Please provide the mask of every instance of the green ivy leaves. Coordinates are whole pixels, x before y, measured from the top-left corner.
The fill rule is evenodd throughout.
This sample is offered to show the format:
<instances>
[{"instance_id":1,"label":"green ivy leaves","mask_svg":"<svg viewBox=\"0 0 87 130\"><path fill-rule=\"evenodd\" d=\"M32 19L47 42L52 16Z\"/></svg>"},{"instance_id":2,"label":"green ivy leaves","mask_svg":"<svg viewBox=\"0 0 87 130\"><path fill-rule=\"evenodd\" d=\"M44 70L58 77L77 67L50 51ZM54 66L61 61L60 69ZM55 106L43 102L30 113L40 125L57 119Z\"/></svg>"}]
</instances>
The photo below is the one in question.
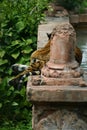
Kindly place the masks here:
<instances>
[{"instance_id":1,"label":"green ivy leaves","mask_svg":"<svg viewBox=\"0 0 87 130\"><path fill-rule=\"evenodd\" d=\"M37 36L37 31L38 25L40 22L44 17L43 10L48 7L47 6L49 0L1 0L0 3L0 22L1 26L0 33L0 122L2 122L2 116L3 118L3 120L9 118L9 120L13 121L20 120L25 120L26 122L28 121L30 117L26 116L30 113L29 112L28 110L31 109L31 103L27 102L26 99L26 85L25 87L24 83L20 91L18 90L17 90L16 86L9 86L8 81L12 78L11 71L11 65L15 64L16 63L25 64L29 65L30 56L33 51L36 50ZM5 118L3 117L4 114ZM7 124L9 124L8 121Z\"/></svg>"}]
</instances>

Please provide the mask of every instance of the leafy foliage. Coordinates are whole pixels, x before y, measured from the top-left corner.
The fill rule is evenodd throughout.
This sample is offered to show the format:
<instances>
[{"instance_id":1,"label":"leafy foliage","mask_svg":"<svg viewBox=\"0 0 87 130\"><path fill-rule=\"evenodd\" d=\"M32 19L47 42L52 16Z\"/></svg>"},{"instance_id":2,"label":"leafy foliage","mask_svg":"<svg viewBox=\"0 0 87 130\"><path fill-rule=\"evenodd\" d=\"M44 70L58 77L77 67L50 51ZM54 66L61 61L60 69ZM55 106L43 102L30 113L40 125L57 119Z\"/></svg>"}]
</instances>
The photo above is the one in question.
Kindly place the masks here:
<instances>
[{"instance_id":1,"label":"leafy foliage","mask_svg":"<svg viewBox=\"0 0 87 130\"><path fill-rule=\"evenodd\" d=\"M26 101L26 93L25 84L23 87L20 91L13 87L8 85L8 82L12 75L11 74L11 65L15 64L13 63L18 63L25 64L29 65L30 56L33 50L34 51L36 49L37 33L37 29L38 25L41 20L44 20L44 16L43 12L46 7L47 9L47 7L49 0L1 0L0 3L0 22L1 26L0 35L0 122L8 122L8 119L12 120L10 121L26 120L26 123L29 118L28 115L29 111L27 110L31 110L31 105L30 103Z\"/></svg>"},{"instance_id":2,"label":"leafy foliage","mask_svg":"<svg viewBox=\"0 0 87 130\"><path fill-rule=\"evenodd\" d=\"M14 124L10 125L10 127L6 125L5 125L2 127L0 127L0 130L32 130L31 121L32 120L27 120L30 121L26 124L22 123L24 122L18 122L15 126ZM7 121L7 123L8 123L8 122Z\"/></svg>"}]
</instances>

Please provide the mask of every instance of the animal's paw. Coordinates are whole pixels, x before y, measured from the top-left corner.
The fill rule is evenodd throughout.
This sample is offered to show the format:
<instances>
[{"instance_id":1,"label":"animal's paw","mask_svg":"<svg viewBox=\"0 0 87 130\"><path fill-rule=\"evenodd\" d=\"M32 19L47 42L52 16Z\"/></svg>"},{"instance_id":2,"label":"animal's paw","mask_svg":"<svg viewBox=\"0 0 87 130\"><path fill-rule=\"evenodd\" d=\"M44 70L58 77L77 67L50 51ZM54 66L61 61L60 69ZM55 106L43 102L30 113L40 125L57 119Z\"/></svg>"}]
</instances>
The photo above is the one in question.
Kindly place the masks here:
<instances>
[{"instance_id":1,"label":"animal's paw","mask_svg":"<svg viewBox=\"0 0 87 130\"><path fill-rule=\"evenodd\" d=\"M12 74L15 75L20 74L18 73L22 72L28 68L28 66L27 65L17 64L13 64L12 67Z\"/></svg>"}]
</instances>

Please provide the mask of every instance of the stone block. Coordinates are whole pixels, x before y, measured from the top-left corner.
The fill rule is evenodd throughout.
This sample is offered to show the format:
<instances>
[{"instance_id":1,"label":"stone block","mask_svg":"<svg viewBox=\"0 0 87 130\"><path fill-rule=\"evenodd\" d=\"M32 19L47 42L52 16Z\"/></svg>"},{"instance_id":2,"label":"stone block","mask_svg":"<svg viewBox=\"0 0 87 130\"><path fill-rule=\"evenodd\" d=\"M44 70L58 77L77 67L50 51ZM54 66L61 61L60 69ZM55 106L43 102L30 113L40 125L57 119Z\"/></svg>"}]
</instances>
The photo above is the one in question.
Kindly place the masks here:
<instances>
[{"instance_id":1,"label":"stone block","mask_svg":"<svg viewBox=\"0 0 87 130\"><path fill-rule=\"evenodd\" d=\"M61 86L55 85L32 85L30 81L29 81L27 85L27 96L29 101L36 102L87 102L87 87L71 86L65 86L63 85L64 86L59 85Z\"/></svg>"},{"instance_id":2,"label":"stone block","mask_svg":"<svg viewBox=\"0 0 87 130\"><path fill-rule=\"evenodd\" d=\"M87 14L80 14L79 17L79 22L83 22L83 23L87 22Z\"/></svg>"},{"instance_id":3,"label":"stone block","mask_svg":"<svg viewBox=\"0 0 87 130\"><path fill-rule=\"evenodd\" d=\"M70 15L69 18L70 19L70 23L79 23L79 15Z\"/></svg>"},{"instance_id":4,"label":"stone block","mask_svg":"<svg viewBox=\"0 0 87 130\"><path fill-rule=\"evenodd\" d=\"M72 14L74 15L69 15L69 19L71 24L73 24L86 23L87 21L87 14Z\"/></svg>"}]
</instances>

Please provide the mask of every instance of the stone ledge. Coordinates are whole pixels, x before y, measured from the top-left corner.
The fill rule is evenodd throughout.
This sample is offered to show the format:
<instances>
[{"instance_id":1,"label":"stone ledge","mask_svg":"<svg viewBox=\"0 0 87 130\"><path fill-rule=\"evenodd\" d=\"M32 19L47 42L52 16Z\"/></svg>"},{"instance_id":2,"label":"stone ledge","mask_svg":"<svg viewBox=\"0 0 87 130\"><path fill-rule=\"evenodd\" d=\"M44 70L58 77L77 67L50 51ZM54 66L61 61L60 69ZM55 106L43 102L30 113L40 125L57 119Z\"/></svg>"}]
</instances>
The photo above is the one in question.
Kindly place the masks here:
<instances>
[{"instance_id":1,"label":"stone ledge","mask_svg":"<svg viewBox=\"0 0 87 130\"><path fill-rule=\"evenodd\" d=\"M29 101L36 102L87 102L87 87L69 86L44 86L46 85L38 86L33 86L29 83L31 82L28 82L27 89L27 97Z\"/></svg>"},{"instance_id":2,"label":"stone ledge","mask_svg":"<svg viewBox=\"0 0 87 130\"><path fill-rule=\"evenodd\" d=\"M87 23L87 14L72 14L74 15L69 15L70 23L73 23L71 24L76 23Z\"/></svg>"}]
</instances>

